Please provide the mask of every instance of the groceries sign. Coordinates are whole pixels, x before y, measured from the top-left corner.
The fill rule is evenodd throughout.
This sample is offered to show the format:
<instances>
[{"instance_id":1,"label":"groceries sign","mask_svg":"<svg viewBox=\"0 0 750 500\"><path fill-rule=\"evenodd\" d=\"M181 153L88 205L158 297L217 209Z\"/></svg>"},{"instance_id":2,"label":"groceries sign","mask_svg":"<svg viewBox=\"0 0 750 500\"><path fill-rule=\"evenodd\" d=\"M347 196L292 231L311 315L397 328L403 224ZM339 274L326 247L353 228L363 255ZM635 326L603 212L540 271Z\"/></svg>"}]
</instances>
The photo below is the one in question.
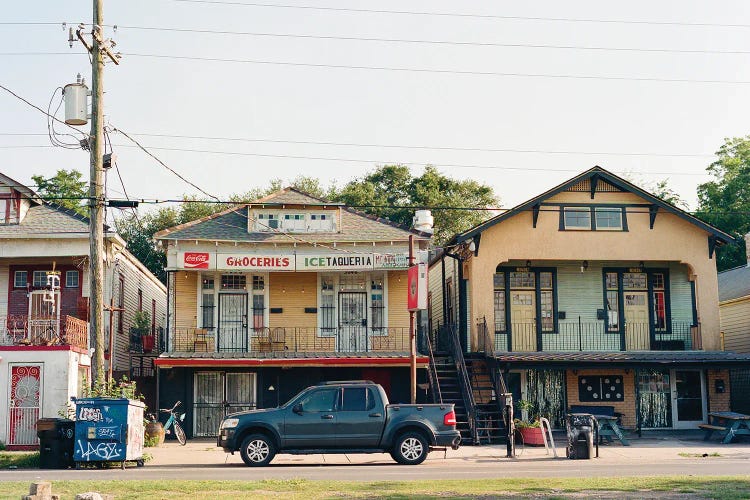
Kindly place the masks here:
<instances>
[{"instance_id":1,"label":"groceries sign","mask_svg":"<svg viewBox=\"0 0 750 500\"><path fill-rule=\"evenodd\" d=\"M230 253L190 252L179 252L178 257L178 267L182 269L203 269L245 271L315 271L336 270L347 271L393 269L408 269L408 254L360 253L299 254L262 254Z\"/></svg>"}]
</instances>

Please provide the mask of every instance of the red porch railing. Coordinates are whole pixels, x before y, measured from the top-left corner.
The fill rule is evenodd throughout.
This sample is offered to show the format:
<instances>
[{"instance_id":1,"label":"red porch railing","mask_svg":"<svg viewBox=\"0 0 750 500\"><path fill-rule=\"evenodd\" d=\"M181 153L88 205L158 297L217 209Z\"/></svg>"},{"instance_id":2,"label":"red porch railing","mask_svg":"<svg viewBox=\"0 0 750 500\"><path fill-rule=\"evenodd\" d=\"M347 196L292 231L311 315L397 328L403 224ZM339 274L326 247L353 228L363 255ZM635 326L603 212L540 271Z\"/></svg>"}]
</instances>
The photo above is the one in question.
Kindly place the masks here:
<instances>
[{"instance_id":1,"label":"red porch railing","mask_svg":"<svg viewBox=\"0 0 750 500\"><path fill-rule=\"evenodd\" d=\"M59 321L51 319L29 321L27 315L9 315L0 318L0 345L34 345L38 346L51 345L69 345L78 347L82 349L88 349L88 322L68 315L62 316Z\"/></svg>"}]
</instances>

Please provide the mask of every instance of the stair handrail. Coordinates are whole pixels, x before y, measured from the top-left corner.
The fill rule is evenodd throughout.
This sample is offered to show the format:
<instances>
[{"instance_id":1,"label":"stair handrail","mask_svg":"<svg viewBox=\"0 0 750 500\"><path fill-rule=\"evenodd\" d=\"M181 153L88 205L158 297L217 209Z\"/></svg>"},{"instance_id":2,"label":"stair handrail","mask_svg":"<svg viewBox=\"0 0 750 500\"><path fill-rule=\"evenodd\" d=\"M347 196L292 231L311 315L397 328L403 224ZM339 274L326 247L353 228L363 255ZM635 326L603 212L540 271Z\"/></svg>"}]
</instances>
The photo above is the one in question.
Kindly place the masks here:
<instances>
[{"instance_id":1,"label":"stair handrail","mask_svg":"<svg viewBox=\"0 0 750 500\"><path fill-rule=\"evenodd\" d=\"M433 400L436 403L443 404L443 400L438 378L434 354L432 346L432 342L429 335L426 335L429 360L429 364L427 372Z\"/></svg>"},{"instance_id":2,"label":"stair handrail","mask_svg":"<svg viewBox=\"0 0 750 500\"><path fill-rule=\"evenodd\" d=\"M457 330L454 324L448 324L450 336L452 340L453 354L454 361L465 407L466 407L469 427L471 436L474 443L478 442L476 426L476 407L471 386L469 379L462 348Z\"/></svg>"},{"instance_id":3,"label":"stair handrail","mask_svg":"<svg viewBox=\"0 0 750 500\"><path fill-rule=\"evenodd\" d=\"M485 316L479 321L477 322L477 326L479 341L481 347L480 351L487 357L493 356L494 351L494 343L490 338L488 329L487 324L487 320Z\"/></svg>"}]
</instances>

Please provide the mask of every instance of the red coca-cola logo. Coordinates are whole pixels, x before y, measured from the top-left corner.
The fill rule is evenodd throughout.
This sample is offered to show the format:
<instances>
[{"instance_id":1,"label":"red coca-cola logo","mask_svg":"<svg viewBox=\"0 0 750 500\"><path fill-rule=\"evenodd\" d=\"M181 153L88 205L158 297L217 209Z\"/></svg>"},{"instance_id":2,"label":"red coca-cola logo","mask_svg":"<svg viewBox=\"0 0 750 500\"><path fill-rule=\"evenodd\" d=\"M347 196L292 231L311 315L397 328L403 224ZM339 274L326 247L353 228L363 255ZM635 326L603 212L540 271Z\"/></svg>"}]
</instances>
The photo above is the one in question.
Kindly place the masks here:
<instances>
[{"instance_id":1,"label":"red coca-cola logo","mask_svg":"<svg viewBox=\"0 0 750 500\"><path fill-rule=\"evenodd\" d=\"M184 255L184 267L194 269L208 269L209 263L210 258L209 253L197 252L186 252Z\"/></svg>"}]
</instances>

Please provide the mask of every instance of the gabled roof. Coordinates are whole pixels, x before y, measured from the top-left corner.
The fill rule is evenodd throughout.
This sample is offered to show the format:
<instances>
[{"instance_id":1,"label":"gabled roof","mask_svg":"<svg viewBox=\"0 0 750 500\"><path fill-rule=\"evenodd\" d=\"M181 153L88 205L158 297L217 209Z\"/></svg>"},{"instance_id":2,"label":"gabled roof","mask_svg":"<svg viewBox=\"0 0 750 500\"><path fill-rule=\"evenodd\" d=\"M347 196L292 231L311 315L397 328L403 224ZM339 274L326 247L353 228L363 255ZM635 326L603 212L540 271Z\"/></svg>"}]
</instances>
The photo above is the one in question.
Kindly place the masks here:
<instances>
[{"instance_id":1,"label":"gabled roof","mask_svg":"<svg viewBox=\"0 0 750 500\"><path fill-rule=\"evenodd\" d=\"M0 184L3 184L22 193L25 197L38 204L41 203L41 200L37 194L37 193L21 183L1 173L0 174Z\"/></svg>"},{"instance_id":2,"label":"gabled roof","mask_svg":"<svg viewBox=\"0 0 750 500\"><path fill-rule=\"evenodd\" d=\"M750 266L743 266L728 270L718 273L719 301L722 302L736 299L744 297L750 297Z\"/></svg>"},{"instance_id":3,"label":"gabled roof","mask_svg":"<svg viewBox=\"0 0 750 500\"><path fill-rule=\"evenodd\" d=\"M463 233L456 235L450 243L458 244L464 242L497 224L524 211L532 210L534 206L584 181L588 181L595 185L599 181L603 181L617 189L635 194L641 197L657 207L675 215L699 227L715 237L718 243L723 244L735 241L734 237L712 226L683 210L663 200L622 178L598 166L596 166L553 188L501 214L486 221Z\"/></svg>"},{"instance_id":4,"label":"gabled roof","mask_svg":"<svg viewBox=\"0 0 750 500\"><path fill-rule=\"evenodd\" d=\"M292 187L288 187L247 204L238 205L218 213L157 232L154 239L227 241L282 243L303 240L310 243L325 242L397 241L406 239L411 235L428 239L430 235L397 224L389 220L361 212L338 203L318 198ZM338 232L289 233L285 232L248 232L248 208L260 206L272 207L289 205L308 207L341 207L341 219Z\"/></svg>"},{"instance_id":5,"label":"gabled roof","mask_svg":"<svg viewBox=\"0 0 750 500\"><path fill-rule=\"evenodd\" d=\"M319 198L315 197L296 188L292 187L287 187L258 199L250 203L250 205L292 205L315 206L343 206L343 203L332 202Z\"/></svg>"}]
</instances>

